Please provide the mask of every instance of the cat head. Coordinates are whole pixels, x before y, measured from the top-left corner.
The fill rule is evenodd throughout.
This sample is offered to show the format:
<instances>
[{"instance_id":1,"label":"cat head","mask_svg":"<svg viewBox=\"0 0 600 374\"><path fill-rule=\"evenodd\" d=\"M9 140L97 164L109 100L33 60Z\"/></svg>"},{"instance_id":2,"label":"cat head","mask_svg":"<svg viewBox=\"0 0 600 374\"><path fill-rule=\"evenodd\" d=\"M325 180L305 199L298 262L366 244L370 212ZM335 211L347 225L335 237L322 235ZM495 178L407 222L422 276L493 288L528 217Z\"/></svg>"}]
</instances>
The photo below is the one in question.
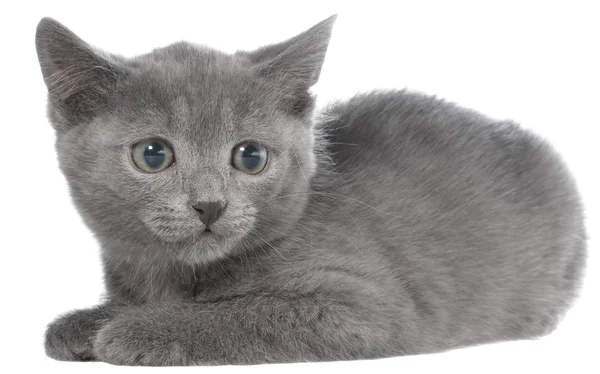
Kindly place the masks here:
<instances>
[{"instance_id":1,"label":"cat head","mask_svg":"<svg viewBox=\"0 0 600 374\"><path fill-rule=\"evenodd\" d=\"M308 89L318 81L335 16L288 40L253 51L228 54L182 41L134 58L125 58L100 51L86 43L58 22L44 17L37 27L36 46L43 76L48 89L48 114L56 133L59 164L68 182L72 197L84 220L99 239L106 253L113 256L167 258L190 263L202 263L258 245L264 245L294 227L304 211L310 179L316 171L315 138L312 120L313 100Z\"/></svg>"}]
</instances>

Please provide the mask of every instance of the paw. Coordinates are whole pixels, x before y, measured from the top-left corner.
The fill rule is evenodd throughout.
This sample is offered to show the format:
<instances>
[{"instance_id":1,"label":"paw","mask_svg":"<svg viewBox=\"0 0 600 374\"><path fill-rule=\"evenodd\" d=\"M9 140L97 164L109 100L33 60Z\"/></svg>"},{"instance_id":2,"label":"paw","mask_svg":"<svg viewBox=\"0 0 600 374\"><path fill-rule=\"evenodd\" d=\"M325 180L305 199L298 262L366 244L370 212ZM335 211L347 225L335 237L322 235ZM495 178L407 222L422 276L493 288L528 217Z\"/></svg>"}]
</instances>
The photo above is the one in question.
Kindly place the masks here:
<instances>
[{"instance_id":1,"label":"paw","mask_svg":"<svg viewBox=\"0 0 600 374\"><path fill-rule=\"evenodd\" d=\"M181 366L190 364L183 346L172 334L169 328L153 325L151 322L129 315L119 317L109 323L98 333L94 342L94 354L99 360L116 365L147 366Z\"/></svg>"},{"instance_id":2,"label":"paw","mask_svg":"<svg viewBox=\"0 0 600 374\"><path fill-rule=\"evenodd\" d=\"M88 361L95 360L92 343L99 326L108 315L99 308L72 312L59 318L49 325L46 331L45 340L45 350L47 355L54 359L64 361Z\"/></svg>"}]
</instances>

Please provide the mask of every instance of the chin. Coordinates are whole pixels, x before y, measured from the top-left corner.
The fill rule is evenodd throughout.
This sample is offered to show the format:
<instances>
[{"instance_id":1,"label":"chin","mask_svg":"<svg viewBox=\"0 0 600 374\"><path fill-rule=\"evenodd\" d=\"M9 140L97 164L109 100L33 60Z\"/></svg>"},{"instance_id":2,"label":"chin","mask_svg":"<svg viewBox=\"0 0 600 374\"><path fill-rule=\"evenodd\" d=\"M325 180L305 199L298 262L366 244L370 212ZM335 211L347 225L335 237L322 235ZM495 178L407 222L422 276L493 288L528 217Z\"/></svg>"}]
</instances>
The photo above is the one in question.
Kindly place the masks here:
<instances>
[{"instance_id":1,"label":"chin","mask_svg":"<svg viewBox=\"0 0 600 374\"><path fill-rule=\"evenodd\" d=\"M179 261L191 265L205 264L217 260L226 256L229 254L237 241L231 238L220 235L216 231L208 232L203 230L200 232L196 233L191 237L188 238L186 242L178 252L177 259Z\"/></svg>"}]
</instances>

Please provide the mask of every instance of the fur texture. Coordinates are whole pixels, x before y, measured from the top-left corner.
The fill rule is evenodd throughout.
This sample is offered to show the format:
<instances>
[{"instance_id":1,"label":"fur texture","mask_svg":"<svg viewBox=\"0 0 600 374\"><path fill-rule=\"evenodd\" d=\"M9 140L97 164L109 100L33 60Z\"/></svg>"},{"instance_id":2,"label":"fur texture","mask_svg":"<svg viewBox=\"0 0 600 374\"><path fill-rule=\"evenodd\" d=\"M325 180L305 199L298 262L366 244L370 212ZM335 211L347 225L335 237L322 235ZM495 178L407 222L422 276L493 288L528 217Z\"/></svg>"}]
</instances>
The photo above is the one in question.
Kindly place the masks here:
<instances>
[{"instance_id":1,"label":"fur texture","mask_svg":"<svg viewBox=\"0 0 600 374\"><path fill-rule=\"evenodd\" d=\"M331 105L314 120L310 88L318 79L335 17L330 18L290 40L253 51L228 54L182 42L130 59L99 52L51 18L40 21L35 42L49 94L49 119L56 130L59 161L78 210L101 244L107 291L106 303L94 309L71 312L49 325L46 337L46 354L58 360L96 360L125 365L199 365L358 359L430 352L479 343L536 337L550 332L576 296L585 260L585 237L581 203L575 185L559 156L541 139L509 122L499 122L441 100L407 92L376 92ZM155 174L140 172L131 162L131 146L157 136L173 147L175 164ZM267 169L258 175L245 174L231 167L232 147L246 140L260 141L270 151ZM225 201L228 205L208 236L192 205L199 201Z\"/></svg>"}]
</instances>

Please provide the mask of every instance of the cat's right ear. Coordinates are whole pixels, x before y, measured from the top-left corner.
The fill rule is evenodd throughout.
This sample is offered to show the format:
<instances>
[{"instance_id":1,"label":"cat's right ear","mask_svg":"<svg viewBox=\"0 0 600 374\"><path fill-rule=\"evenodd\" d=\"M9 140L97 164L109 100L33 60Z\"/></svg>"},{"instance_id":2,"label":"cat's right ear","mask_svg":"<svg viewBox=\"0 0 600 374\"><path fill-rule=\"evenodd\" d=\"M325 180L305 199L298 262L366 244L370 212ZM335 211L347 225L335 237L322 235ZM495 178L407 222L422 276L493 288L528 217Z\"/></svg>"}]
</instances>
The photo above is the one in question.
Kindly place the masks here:
<instances>
[{"instance_id":1,"label":"cat's right ear","mask_svg":"<svg viewBox=\"0 0 600 374\"><path fill-rule=\"evenodd\" d=\"M59 130L63 130L74 124L92 117L105 105L110 94L123 70L116 58L98 51L93 48L60 23L50 18L42 18L37 27L35 41L38 57L44 79L48 89L51 108L57 111L62 119L53 125Z\"/></svg>"}]
</instances>

